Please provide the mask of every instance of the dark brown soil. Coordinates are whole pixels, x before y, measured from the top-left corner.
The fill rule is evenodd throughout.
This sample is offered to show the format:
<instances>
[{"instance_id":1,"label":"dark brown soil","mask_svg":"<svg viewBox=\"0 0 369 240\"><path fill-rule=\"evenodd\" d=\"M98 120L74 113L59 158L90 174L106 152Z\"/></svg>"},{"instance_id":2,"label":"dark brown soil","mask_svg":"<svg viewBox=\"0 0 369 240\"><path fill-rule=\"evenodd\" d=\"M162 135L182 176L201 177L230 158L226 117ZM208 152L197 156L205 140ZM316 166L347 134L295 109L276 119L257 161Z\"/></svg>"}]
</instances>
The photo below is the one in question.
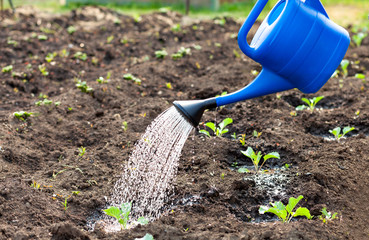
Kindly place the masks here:
<instances>
[{"instance_id":1,"label":"dark brown soil","mask_svg":"<svg viewBox=\"0 0 369 240\"><path fill-rule=\"evenodd\" d=\"M32 10L19 9L15 19L9 14L0 24L0 68L13 65L13 73L0 73L0 239L133 239L150 233L157 239L369 239L369 206L369 160L368 155L369 135L369 84L353 75L363 72L368 80L369 56L369 38L365 38L361 47L350 46L345 58L351 61L347 77L339 76L330 80L317 94L306 95L294 90L253 99L206 112L202 121L219 121L230 116L235 122L229 126L230 131L222 137L207 138L196 130L186 142L180 163L171 210L150 224L115 233L107 233L98 226L91 232L87 224L98 217L121 171L121 165L127 160L135 142L154 118L170 106L174 100L201 99L240 89L254 79L253 70L260 71L261 66L239 52L235 36L241 24L227 17L224 27L209 20L181 26L179 33L170 29L182 20L182 16L173 12L144 15L140 22L107 9L87 7L60 16L47 14ZM309 208L315 217L311 220L300 218L284 225L271 215L259 215L258 206L281 200L287 204L288 197L304 196L301 206ZM269 172L257 175L237 172L237 167L253 164L240 153L249 146L263 153L275 151L280 152L281 160L268 162L265 167ZM313 113L307 110L290 115L297 105L302 104L301 97L325 96ZM356 129L340 142L329 139L329 130L338 126L352 126ZM338 214L338 218L324 225L317 217L323 207ZM169 57L182 46L191 48L191 54L175 61ZM83 93L75 86L77 77L94 89L92 93ZM14 118L13 113L21 110L36 113L24 121ZM40 94L61 105L36 106ZM141 86L123 78L124 73L130 73L142 80ZM245 146L230 136L234 133L246 135L247 141ZM163 59L156 59L154 52L163 48L170 54ZM106 76L109 71L112 75L108 83L100 84L96 82L97 78ZM77 60L72 56L79 51L87 54L87 60ZM49 64L44 56L53 52L59 53ZM49 75L43 76L37 67L44 63ZM87 149L83 157L78 156L78 149L81 145ZM68 26L74 26L77 31L72 34L67 33ZM47 35L47 41L39 40L37 35ZM253 137L253 131L261 132L260 137ZM60 56L64 48L70 56ZM112 35L114 39L108 44L106 39ZM61 204L68 198L67 209ZM282 168L285 163L292 165L287 169ZM194 45L201 45L201 50L194 49ZM259 183L264 177L272 180ZM124 120L128 125L126 130L123 125ZM167 88L167 83L171 83L172 89Z\"/></svg>"}]
</instances>

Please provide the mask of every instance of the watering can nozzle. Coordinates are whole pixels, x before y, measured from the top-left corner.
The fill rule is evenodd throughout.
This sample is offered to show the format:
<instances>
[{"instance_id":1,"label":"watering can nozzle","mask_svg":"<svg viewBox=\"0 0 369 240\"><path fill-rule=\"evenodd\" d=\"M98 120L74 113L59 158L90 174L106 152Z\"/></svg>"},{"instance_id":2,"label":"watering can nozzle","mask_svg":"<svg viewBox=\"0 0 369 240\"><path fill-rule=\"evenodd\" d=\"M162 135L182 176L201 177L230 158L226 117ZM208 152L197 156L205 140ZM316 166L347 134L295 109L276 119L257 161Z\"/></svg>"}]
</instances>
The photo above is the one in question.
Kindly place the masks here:
<instances>
[{"instance_id":1,"label":"watering can nozzle","mask_svg":"<svg viewBox=\"0 0 369 240\"><path fill-rule=\"evenodd\" d=\"M208 98L210 99L198 100L174 101L173 103L176 108L182 115L186 117L187 120L195 127L198 125L203 114L206 109L213 108L217 107L216 100L215 98Z\"/></svg>"}]
</instances>

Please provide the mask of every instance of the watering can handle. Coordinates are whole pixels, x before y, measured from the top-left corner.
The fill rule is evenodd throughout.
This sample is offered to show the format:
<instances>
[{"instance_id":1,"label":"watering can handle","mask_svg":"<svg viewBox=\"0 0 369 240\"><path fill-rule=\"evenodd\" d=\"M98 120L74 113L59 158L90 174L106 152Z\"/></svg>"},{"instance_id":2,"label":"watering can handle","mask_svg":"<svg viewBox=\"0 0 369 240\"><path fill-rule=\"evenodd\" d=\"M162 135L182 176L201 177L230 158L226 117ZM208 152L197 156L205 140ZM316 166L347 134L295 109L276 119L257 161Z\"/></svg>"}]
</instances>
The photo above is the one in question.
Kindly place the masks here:
<instances>
[{"instance_id":1,"label":"watering can handle","mask_svg":"<svg viewBox=\"0 0 369 240\"><path fill-rule=\"evenodd\" d=\"M250 57L252 57L255 51L254 48L250 47L250 46L247 41L247 35L260 14L264 8L268 1L269 0L258 0L258 1L253 8L245 21L239 31L238 36L238 42L239 46L243 53Z\"/></svg>"}]
</instances>

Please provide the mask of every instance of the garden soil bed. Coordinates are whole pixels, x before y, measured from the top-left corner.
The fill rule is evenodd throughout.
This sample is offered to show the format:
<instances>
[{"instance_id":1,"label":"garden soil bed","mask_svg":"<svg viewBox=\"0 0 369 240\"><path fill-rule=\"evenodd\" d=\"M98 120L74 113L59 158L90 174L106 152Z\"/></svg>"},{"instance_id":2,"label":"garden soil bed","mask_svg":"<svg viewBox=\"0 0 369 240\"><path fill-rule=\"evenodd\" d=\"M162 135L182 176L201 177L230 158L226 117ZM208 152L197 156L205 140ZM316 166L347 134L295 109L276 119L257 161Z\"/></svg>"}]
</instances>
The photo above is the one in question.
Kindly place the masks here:
<instances>
[{"instance_id":1,"label":"garden soil bed","mask_svg":"<svg viewBox=\"0 0 369 240\"><path fill-rule=\"evenodd\" d=\"M261 70L261 66L242 54L238 48L236 36L241 23L230 18L222 19L190 22L176 12L144 14L140 21L105 8L85 7L63 15L54 15L20 7L15 18L8 13L0 23L0 67L13 66L12 73L0 73L0 239L133 239L149 233L157 239L369 239L369 154L369 83L354 77L355 73L362 73L369 77L369 38L364 39L361 47L350 46L345 58L350 60L347 77L340 75L331 79L317 94L305 95L296 90L261 97L205 112L202 121L220 121L229 116L235 121L229 127L230 132L221 137L206 137L194 130L185 144L179 164L177 179L174 184L175 195L160 218L146 225L113 233L106 232L99 224L93 230L89 224L99 216L136 142L153 119L172 105L173 100L201 99L240 89L255 78L252 72ZM272 201L284 201L299 195L305 196L299 206L307 207L315 217L311 221L300 217L285 225L270 214L260 215L257 208ZM253 165L240 153L249 146L263 153L278 151L282 159L268 162L264 168L270 170L257 176L251 173L239 173L236 167ZM306 110L293 113L296 106L303 104L301 97L325 96L314 112ZM329 138L329 130L338 126L352 126L356 129L339 142ZM323 207L338 214L338 218L326 224L317 218ZM191 49L191 54L174 61L170 56L183 46ZM93 93L83 93L76 86L76 79L80 79L93 88ZM24 121L16 119L13 115L17 110L36 113ZM142 80L141 85L122 78L125 73L130 73ZM155 51L165 48L169 55L162 59L155 58ZM41 95L54 102L49 105L35 105ZM246 135L246 145L232 138L233 133ZM109 71L111 75L108 83L98 84L97 78L106 76ZM86 61L72 57L77 51L86 53ZM58 53L51 62L46 62L45 57L52 52ZM86 154L80 158L78 150L82 146L86 148ZM48 75L42 75L39 66L45 65ZM69 35L67 28L74 25L76 31ZM171 30L179 22L182 29ZM259 137L253 136L254 131L261 132ZM62 205L68 197L67 209ZM287 170L282 167L286 164L291 164Z\"/></svg>"}]
</instances>

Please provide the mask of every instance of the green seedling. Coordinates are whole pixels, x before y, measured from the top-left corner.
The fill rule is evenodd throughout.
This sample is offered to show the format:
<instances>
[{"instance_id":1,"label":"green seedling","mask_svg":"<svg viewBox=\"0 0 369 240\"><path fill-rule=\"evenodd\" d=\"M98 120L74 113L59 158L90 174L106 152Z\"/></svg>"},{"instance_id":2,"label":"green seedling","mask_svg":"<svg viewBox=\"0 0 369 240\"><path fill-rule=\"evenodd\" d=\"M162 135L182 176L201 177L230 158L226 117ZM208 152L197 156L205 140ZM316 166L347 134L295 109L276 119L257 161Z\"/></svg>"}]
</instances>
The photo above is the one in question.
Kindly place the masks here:
<instances>
[{"instance_id":1,"label":"green seedling","mask_svg":"<svg viewBox=\"0 0 369 240\"><path fill-rule=\"evenodd\" d=\"M108 81L111 77L111 72L109 72L111 71L107 72L106 78Z\"/></svg>"},{"instance_id":2,"label":"green seedling","mask_svg":"<svg viewBox=\"0 0 369 240\"><path fill-rule=\"evenodd\" d=\"M255 153L251 147L248 147L246 151L241 151L242 154L251 159L254 165L256 173L257 174L267 160L271 158L275 158L280 159L280 156L278 152L272 152L267 154L263 156L263 161L261 165L259 166L260 161L262 157L262 155L260 151L256 153Z\"/></svg>"},{"instance_id":3,"label":"green seedling","mask_svg":"<svg viewBox=\"0 0 369 240\"><path fill-rule=\"evenodd\" d=\"M130 212L131 212L132 202L127 202L129 203L122 203L122 206L121 204L120 208L112 206L107 209L103 210L106 215L113 217L118 221L121 226L122 229L126 229L129 218Z\"/></svg>"},{"instance_id":4,"label":"green seedling","mask_svg":"<svg viewBox=\"0 0 369 240\"><path fill-rule=\"evenodd\" d=\"M133 240L154 240L154 238L151 234L147 233L146 234L144 237L140 238L136 238Z\"/></svg>"},{"instance_id":5,"label":"green seedling","mask_svg":"<svg viewBox=\"0 0 369 240\"><path fill-rule=\"evenodd\" d=\"M49 38L45 35L38 35L38 40L43 41L45 41Z\"/></svg>"},{"instance_id":6,"label":"green seedling","mask_svg":"<svg viewBox=\"0 0 369 240\"><path fill-rule=\"evenodd\" d=\"M81 90L81 92L88 93L92 92L93 90L93 88L89 87L86 82L87 81L82 81L79 79L78 78L76 85L77 88Z\"/></svg>"},{"instance_id":7,"label":"green seedling","mask_svg":"<svg viewBox=\"0 0 369 240\"><path fill-rule=\"evenodd\" d=\"M137 85L141 85L141 81L142 83L141 79L138 78L129 73L128 74L124 74L123 77L125 80L130 80L134 81Z\"/></svg>"},{"instance_id":8,"label":"green seedling","mask_svg":"<svg viewBox=\"0 0 369 240\"><path fill-rule=\"evenodd\" d=\"M15 48L18 44L18 42L14 40L13 40L9 37L8 36L7 43L9 45L13 45Z\"/></svg>"},{"instance_id":9,"label":"green seedling","mask_svg":"<svg viewBox=\"0 0 369 240\"><path fill-rule=\"evenodd\" d=\"M350 60L344 59L343 59L340 64L343 74L344 77L347 77L348 73L348 67L350 62L348 61Z\"/></svg>"},{"instance_id":10,"label":"green seedling","mask_svg":"<svg viewBox=\"0 0 369 240\"><path fill-rule=\"evenodd\" d=\"M257 132L259 131L254 130L252 135L254 136L252 137L259 138L261 136L262 132Z\"/></svg>"},{"instance_id":11,"label":"green seedling","mask_svg":"<svg viewBox=\"0 0 369 240\"><path fill-rule=\"evenodd\" d=\"M307 219L311 219L312 217L309 210L306 208L300 207L295 210L297 211L293 211L298 203L303 197L301 194L298 198L294 198L294 197L289 198L289 202L286 206L281 202L269 203L273 207L267 206L261 206L259 209L259 213L262 214L267 213L267 212L275 214L283 223L289 223L293 217L301 216L305 216Z\"/></svg>"},{"instance_id":12,"label":"green seedling","mask_svg":"<svg viewBox=\"0 0 369 240\"><path fill-rule=\"evenodd\" d=\"M108 83L108 80L106 80L102 77L98 77L100 78L96 79L97 82L101 84Z\"/></svg>"},{"instance_id":13,"label":"green seedling","mask_svg":"<svg viewBox=\"0 0 369 240\"><path fill-rule=\"evenodd\" d=\"M351 131L355 129L356 128L352 127L347 126L342 129L342 134L341 132L341 128L339 127L334 128L333 130L329 130L329 132L333 134L338 141L346 135L344 134L346 134Z\"/></svg>"},{"instance_id":14,"label":"green seedling","mask_svg":"<svg viewBox=\"0 0 369 240\"><path fill-rule=\"evenodd\" d=\"M246 168L239 168L238 171L240 173L249 173L250 171Z\"/></svg>"},{"instance_id":15,"label":"green seedling","mask_svg":"<svg viewBox=\"0 0 369 240\"><path fill-rule=\"evenodd\" d=\"M77 196L80 192L81 191L72 191L72 194Z\"/></svg>"},{"instance_id":16,"label":"green seedling","mask_svg":"<svg viewBox=\"0 0 369 240\"><path fill-rule=\"evenodd\" d=\"M320 97L315 97L311 99L303 98L300 100L304 101L307 105L308 106L304 105L300 105L296 107L296 110L299 111L309 108L312 113L314 111L316 104L324 98L324 96L318 96Z\"/></svg>"},{"instance_id":17,"label":"green seedling","mask_svg":"<svg viewBox=\"0 0 369 240\"><path fill-rule=\"evenodd\" d=\"M176 60L181 58L187 55L191 55L191 50L192 49L188 48L181 47L178 51L178 52L171 55L172 59Z\"/></svg>"},{"instance_id":18,"label":"green seedling","mask_svg":"<svg viewBox=\"0 0 369 240\"><path fill-rule=\"evenodd\" d=\"M65 49L62 49L60 53L58 54L62 57L65 58L69 56L70 52Z\"/></svg>"},{"instance_id":19,"label":"green seedling","mask_svg":"<svg viewBox=\"0 0 369 240\"><path fill-rule=\"evenodd\" d=\"M49 74L49 72L47 70L45 65L43 64L38 66L39 70L43 76L48 76Z\"/></svg>"},{"instance_id":20,"label":"green seedling","mask_svg":"<svg viewBox=\"0 0 369 240\"><path fill-rule=\"evenodd\" d=\"M40 30L45 33L48 34L55 34L55 31L49 28L41 27Z\"/></svg>"},{"instance_id":21,"label":"green seedling","mask_svg":"<svg viewBox=\"0 0 369 240\"><path fill-rule=\"evenodd\" d=\"M135 22L137 23L141 21L142 19L142 17L140 15L136 14L135 13L133 17Z\"/></svg>"},{"instance_id":22,"label":"green seedling","mask_svg":"<svg viewBox=\"0 0 369 240\"><path fill-rule=\"evenodd\" d=\"M221 19L215 19L214 22L215 24L223 26L225 25L226 21L224 18L219 18Z\"/></svg>"},{"instance_id":23,"label":"green seedling","mask_svg":"<svg viewBox=\"0 0 369 240\"><path fill-rule=\"evenodd\" d=\"M72 35L75 31L76 33L76 28L75 27L71 25L71 27L70 25L67 29L68 34Z\"/></svg>"},{"instance_id":24,"label":"green seedling","mask_svg":"<svg viewBox=\"0 0 369 240\"><path fill-rule=\"evenodd\" d=\"M8 66L2 68L2 72L5 73L11 72L13 70L13 66L12 65L8 65Z\"/></svg>"},{"instance_id":25,"label":"green seedling","mask_svg":"<svg viewBox=\"0 0 369 240\"><path fill-rule=\"evenodd\" d=\"M54 53L48 53L46 57L45 58L46 61L49 62L53 61L56 56L57 56L57 52L52 52Z\"/></svg>"},{"instance_id":26,"label":"green seedling","mask_svg":"<svg viewBox=\"0 0 369 240\"><path fill-rule=\"evenodd\" d=\"M114 39L114 35L112 35L106 38L108 39L106 41L109 45Z\"/></svg>"},{"instance_id":27,"label":"green seedling","mask_svg":"<svg viewBox=\"0 0 369 240\"><path fill-rule=\"evenodd\" d=\"M220 137L224 134L228 132L230 130L226 129L226 125L227 126L232 123L233 123L233 119L229 118L225 118L221 123L220 122L217 128L216 126L213 122L209 122L205 123L205 127L206 126L212 130L214 132L215 136ZM206 136L211 137L210 133L208 131L204 130L200 130L199 133L205 134Z\"/></svg>"},{"instance_id":28,"label":"green seedling","mask_svg":"<svg viewBox=\"0 0 369 240\"><path fill-rule=\"evenodd\" d=\"M35 181L32 181L32 183L30 185L31 188L37 189L37 190L41 188L41 185Z\"/></svg>"},{"instance_id":29,"label":"green seedling","mask_svg":"<svg viewBox=\"0 0 369 240\"><path fill-rule=\"evenodd\" d=\"M77 52L72 56L76 59L79 59L83 61L86 61L87 59L87 54L79 51Z\"/></svg>"},{"instance_id":30,"label":"green seedling","mask_svg":"<svg viewBox=\"0 0 369 240\"><path fill-rule=\"evenodd\" d=\"M203 48L199 45L194 44L193 47L193 48L197 50L201 50Z\"/></svg>"},{"instance_id":31,"label":"green seedling","mask_svg":"<svg viewBox=\"0 0 369 240\"><path fill-rule=\"evenodd\" d=\"M49 100L45 98L46 99L41 100L36 102L35 105L39 106L44 105L48 105L52 104L52 100ZM59 103L60 105L60 102ZM55 104L56 106L56 103Z\"/></svg>"},{"instance_id":32,"label":"green seedling","mask_svg":"<svg viewBox=\"0 0 369 240\"><path fill-rule=\"evenodd\" d=\"M173 89L171 83L169 82L167 83L166 84L166 88L169 89Z\"/></svg>"},{"instance_id":33,"label":"green seedling","mask_svg":"<svg viewBox=\"0 0 369 240\"><path fill-rule=\"evenodd\" d=\"M333 215L330 211L329 213L325 207L321 210L322 215L319 216L319 219L323 221L323 223L328 223L328 221L331 221L337 218L337 212L333 213Z\"/></svg>"},{"instance_id":34,"label":"green seedling","mask_svg":"<svg viewBox=\"0 0 369 240\"><path fill-rule=\"evenodd\" d=\"M365 79L365 75L360 73L356 73L358 74L355 74L355 78L361 79Z\"/></svg>"},{"instance_id":35,"label":"green seedling","mask_svg":"<svg viewBox=\"0 0 369 240\"><path fill-rule=\"evenodd\" d=\"M244 146L246 143L246 134L241 134L239 138L238 138L242 146Z\"/></svg>"},{"instance_id":36,"label":"green seedling","mask_svg":"<svg viewBox=\"0 0 369 240\"><path fill-rule=\"evenodd\" d=\"M168 54L166 50L165 49L156 51L155 52L156 59L157 57L158 59L161 58L166 58L164 57L168 55Z\"/></svg>"},{"instance_id":37,"label":"green seedling","mask_svg":"<svg viewBox=\"0 0 369 240\"><path fill-rule=\"evenodd\" d=\"M352 36L352 39L353 41L358 47L362 45L361 44L364 38L365 38L369 35L368 34L363 32L360 32Z\"/></svg>"},{"instance_id":38,"label":"green seedling","mask_svg":"<svg viewBox=\"0 0 369 240\"><path fill-rule=\"evenodd\" d=\"M86 148L82 146L79 148L78 147L79 154L78 155L82 158L86 152Z\"/></svg>"},{"instance_id":39,"label":"green seedling","mask_svg":"<svg viewBox=\"0 0 369 240\"><path fill-rule=\"evenodd\" d=\"M121 20L117 18L115 19L113 20L115 21L113 21L115 25L117 25L121 24Z\"/></svg>"},{"instance_id":40,"label":"green seedling","mask_svg":"<svg viewBox=\"0 0 369 240\"><path fill-rule=\"evenodd\" d=\"M176 24L170 29L174 32L180 32L181 31L181 27L179 23L177 24Z\"/></svg>"},{"instance_id":41,"label":"green seedling","mask_svg":"<svg viewBox=\"0 0 369 240\"><path fill-rule=\"evenodd\" d=\"M18 119L24 121L29 117L35 113L30 112L20 111L18 112L14 112L13 115Z\"/></svg>"},{"instance_id":42,"label":"green seedling","mask_svg":"<svg viewBox=\"0 0 369 240\"><path fill-rule=\"evenodd\" d=\"M68 199L71 197L69 196L67 198L66 196L63 203L62 201L63 208L64 206L64 210L65 212L68 208Z\"/></svg>"},{"instance_id":43,"label":"green seedling","mask_svg":"<svg viewBox=\"0 0 369 240\"><path fill-rule=\"evenodd\" d=\"M128 123L125 121L122 122L122 127L124 131L126 131L128 127Z\"/></svg>"}]
</instances>

